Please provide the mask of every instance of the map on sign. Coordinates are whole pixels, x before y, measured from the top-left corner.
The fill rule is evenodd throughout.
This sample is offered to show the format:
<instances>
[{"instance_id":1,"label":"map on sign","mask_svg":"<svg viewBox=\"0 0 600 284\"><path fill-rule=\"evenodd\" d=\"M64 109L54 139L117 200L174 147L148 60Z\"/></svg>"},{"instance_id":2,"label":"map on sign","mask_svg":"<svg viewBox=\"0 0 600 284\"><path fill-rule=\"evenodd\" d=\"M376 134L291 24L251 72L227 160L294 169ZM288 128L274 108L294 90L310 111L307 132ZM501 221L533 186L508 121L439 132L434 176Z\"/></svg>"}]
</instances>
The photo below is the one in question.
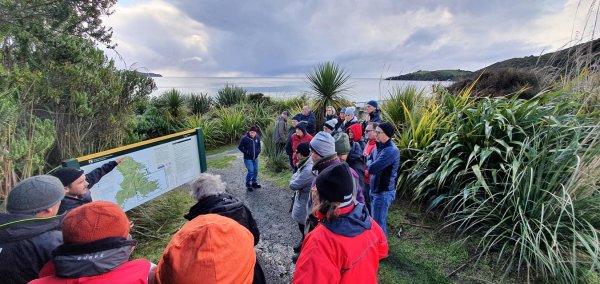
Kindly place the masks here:
<instances>
[{"instance_id":1,"label":"map on sign","mask_svg":"<svg viewBox=\"0 0 600 284\"><path fill-rule=\"evenodd\" d=\"M126 211L154 198L170 190L190 181L201 173L198 145L196 135L166 141L160 144L154 143L147 147L141 147L122 153L117 152L106 157L96 158L81 162L81 168L86 174L108 162L123 157L122 162L90 189L93 200L102 200L114 202L120 206Z\"/></svg>"}]
</instances>

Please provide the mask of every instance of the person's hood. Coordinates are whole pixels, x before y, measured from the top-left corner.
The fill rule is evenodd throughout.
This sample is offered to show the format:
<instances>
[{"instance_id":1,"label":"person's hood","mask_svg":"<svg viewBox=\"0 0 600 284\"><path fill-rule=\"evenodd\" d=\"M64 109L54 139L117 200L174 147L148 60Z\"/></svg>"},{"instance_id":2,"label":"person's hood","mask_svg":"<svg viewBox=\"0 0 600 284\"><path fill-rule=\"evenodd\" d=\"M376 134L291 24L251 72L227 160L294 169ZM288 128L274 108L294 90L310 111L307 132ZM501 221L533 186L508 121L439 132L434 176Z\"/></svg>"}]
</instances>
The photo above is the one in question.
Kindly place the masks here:
<instances>
[{"instance_id":1,"label":"person's hood","mask_svg":"<svg viewBox=\"0 0 600 284\"><path fill-rule=\"evenodd\" d=\"M100 275L111 271L128 261L129 257L136 242L135 240L130 240L120 237L108 238L85 244L64 244L55 249L52 253L57 276L65 278L79 278Z\"/></svg>"},{"instance_id":2,"label":"person's hood","mask_svg":"<svg viewBox=\"0 0 600 284\"><path fill-rule=\"evenodd\" d=\"M353 134L354 135L352 140L355 142L357 142L361 140L362 138L362 126L359 124L354 124L350 126L349 126L347 130L348 132L352 132Z\"/></svg>"},{"instance_id":3,"label":"person's hood","mask_svg":"<svg viewBox=\"0 0 600 284\"><path fill-rule=\"evenodd\" d=\"M227 215L226 213L244 209L243 207L243 203L227 193L220 194L206 197L197 202L195 205L190 208L189 213L184 216L187 220L191 220L199 215L210 214L210 213L222 215Z\"/></svg>"},{"instance_id":4,"label":"person's hood","mask_svg":"<svg viewBox=\"0 0 600 284\"><path fill-rule=\"evenodd\" d=\"M325 220L321 222L324 226L336 234L348 237L354 237L360 234L367 230L371 229L371 218L364 204L357 202L352 210L348 213L339 215L333 222L329 222ZM343 210L342 208L337 210Z\"/></svg>"},{"instance_id":5,"label":"person's hood","mask_svg":"<svg viewBox=\"0 0 600 284\"><path fill-rule=\"evenodd\" d=\"M18 240L28 239L46 232L54 230L60 230L60 224L65 215L59 215L51 217L46 217L42 218L29 215L5 213L6 214L0 214L0 243L5 242L20 241Z\"/></svg>"}]
</instances>

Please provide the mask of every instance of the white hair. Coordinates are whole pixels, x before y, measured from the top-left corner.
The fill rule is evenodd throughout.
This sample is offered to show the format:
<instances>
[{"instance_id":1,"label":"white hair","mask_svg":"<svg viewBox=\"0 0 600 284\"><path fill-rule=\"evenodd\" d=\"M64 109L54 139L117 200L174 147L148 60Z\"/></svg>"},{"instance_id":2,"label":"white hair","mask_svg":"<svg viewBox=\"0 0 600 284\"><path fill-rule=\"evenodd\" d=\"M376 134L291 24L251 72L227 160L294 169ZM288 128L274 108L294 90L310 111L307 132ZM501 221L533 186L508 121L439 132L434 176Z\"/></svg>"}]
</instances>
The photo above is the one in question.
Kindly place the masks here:
<instances>
[{"instance_id":1,"label":"white hair","mask_svg":"<svg viewBox=\"0 0 600 284\"><path fill-rule=\"evenodd\" d=\"M208 173L201 173L195 180L190 183L191 189L191 196L198 201L207 197L217 195L225 192L226 185L221 179L221 175L215 175Z\"/></svg>"}]
</instances>

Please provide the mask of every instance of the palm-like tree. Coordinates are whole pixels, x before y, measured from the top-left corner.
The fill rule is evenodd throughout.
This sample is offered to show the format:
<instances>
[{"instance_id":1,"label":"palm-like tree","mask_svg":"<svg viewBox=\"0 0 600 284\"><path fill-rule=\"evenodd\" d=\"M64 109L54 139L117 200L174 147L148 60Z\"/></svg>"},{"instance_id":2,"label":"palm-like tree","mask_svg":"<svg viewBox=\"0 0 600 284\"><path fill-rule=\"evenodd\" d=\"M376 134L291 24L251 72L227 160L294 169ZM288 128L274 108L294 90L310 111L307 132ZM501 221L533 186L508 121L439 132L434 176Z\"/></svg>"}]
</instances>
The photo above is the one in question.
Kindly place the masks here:
<instances>
[{"instance_id":1,"label":"palm-like tree","mask_svg":"<svg viewBox=\"0 0 600 284\"><path fill-rule=\"evenodd\" d=\"M349 90L351 86L349 81L350 75L342 68L333 62L325 62L316 66L315 69L306 75L311 87L315 94L315 98L313 104L313 108L317 121L317 126L319 127L323 126L326 108L329 104L338 110L342 107L348 106L348 102L345 95Z\"/></svg>"}]
</instances>

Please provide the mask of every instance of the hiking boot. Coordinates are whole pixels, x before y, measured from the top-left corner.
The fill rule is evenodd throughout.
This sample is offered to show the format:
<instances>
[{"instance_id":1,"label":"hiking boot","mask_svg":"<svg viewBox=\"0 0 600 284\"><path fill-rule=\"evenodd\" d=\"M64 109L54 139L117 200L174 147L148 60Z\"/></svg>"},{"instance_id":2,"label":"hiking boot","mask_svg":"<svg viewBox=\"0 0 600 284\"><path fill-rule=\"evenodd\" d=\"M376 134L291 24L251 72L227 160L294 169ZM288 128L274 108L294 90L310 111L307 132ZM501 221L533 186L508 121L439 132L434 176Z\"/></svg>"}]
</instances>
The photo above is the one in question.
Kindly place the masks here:
<instances>
[{"instance_id":1,"label":"hiking boot","mask_svg":"<svg viewBox=\"0 0 600 284\"><path fill-rule=\"evenodd\" d=\"M255 182L256 183L253 183L251 187L255 189L257 189L261 188L261 185Z\"/></svg>"},{"instance_id":2,"label":"hiking boot","mask_svg":"<svg viewBox=\"0 0 600 284\"><path fill-rule=\"evenodd\" d=\"M247 191L252 192L253 190L253 188L251 184L247 183L246 185Z\"/></svg>"}]
</instances>

